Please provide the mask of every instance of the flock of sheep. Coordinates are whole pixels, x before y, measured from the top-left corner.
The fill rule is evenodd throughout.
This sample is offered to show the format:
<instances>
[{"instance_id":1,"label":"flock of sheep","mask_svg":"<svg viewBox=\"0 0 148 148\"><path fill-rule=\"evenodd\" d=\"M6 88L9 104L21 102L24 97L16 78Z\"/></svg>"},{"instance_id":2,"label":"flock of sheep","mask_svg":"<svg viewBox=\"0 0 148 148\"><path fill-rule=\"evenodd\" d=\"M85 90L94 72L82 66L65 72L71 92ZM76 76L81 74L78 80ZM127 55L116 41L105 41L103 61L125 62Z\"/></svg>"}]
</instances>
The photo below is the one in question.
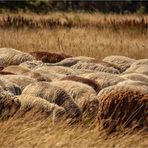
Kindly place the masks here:
<instances>
[{"instance_id":1,"label":"flock of sheep","mask_svg":"<svg viewBox=\"0 0 148 148\"><path fill-rule=\"evenodd\" d=\"M47 52L34 52L26 53L10 48L0 48L0 117L2 121L14 116L23 118L27 114L32 113L34 118L36 114L45 118L50 118L52 122L56 122L60 120L70 123L91 122L91 121L96 122L101 128L114 130L120 127L131 127L148 129L148 59L143 59L137 60L122 56L109 56L101 60L83 56L75 57L63 54Z\"/></svg>"}]
</instances>

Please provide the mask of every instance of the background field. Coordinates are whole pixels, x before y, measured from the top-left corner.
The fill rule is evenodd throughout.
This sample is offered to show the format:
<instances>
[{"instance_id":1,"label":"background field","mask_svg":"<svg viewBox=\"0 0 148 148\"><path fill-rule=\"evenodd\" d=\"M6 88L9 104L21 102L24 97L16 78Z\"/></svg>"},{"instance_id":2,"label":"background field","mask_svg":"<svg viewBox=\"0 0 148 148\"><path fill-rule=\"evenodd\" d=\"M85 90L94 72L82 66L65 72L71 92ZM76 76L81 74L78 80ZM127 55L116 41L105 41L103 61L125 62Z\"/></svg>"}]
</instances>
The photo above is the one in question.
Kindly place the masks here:
<instances>
[{"instance_id":1,"label":"background field","mask_svg":"<svg viewBox=\"0 0 148 148\"><path fill-rule=\"evenodd\" d=\"M70 54L74 56L80 56L80 55L93 57L100 59L110 55L124 55L135 59L148 58L148 15L114 15L112 14L106 15L98 13L91 14L87 13L51 13L47 15L25 14L19 13L21 14L0 14L0 47L9 47L28 52L31 51L35 51L39 50L46 51L62 52ZM148 137L147 134L141 131L137 132L131 130L113 134L109 136L106 135L105 131L100 131L97 126L75 125L75 127L65 127L63 123L57 125L53 125L48 121L34 121L29 116L22 120L18 119L12 119L4 122L0 122L0 143L5 147L11 146L16 147L16 146L49 147L82 147L147 147L148 142L147 141Z\"/></svg>"},{"instance_id":2,"label":"background field","mask_svg":"<svg viewBox=\"0 0 148 148\"><path fill-rule=\"evenodd\" d=\"M148 44L147 40L148 36L148 15L106 15L95 13L96 14L80 13L52 13L48 15L22 15L24 14L16 15L0 15L0 47L11 47L19 50L26 51L34 51L38 50L51 51L55 51L67 53L76 56L80 55L89 56L101 59L109 55L123 55L138 59L141 58L148 58Z\"/></svg>"}]
</instances>

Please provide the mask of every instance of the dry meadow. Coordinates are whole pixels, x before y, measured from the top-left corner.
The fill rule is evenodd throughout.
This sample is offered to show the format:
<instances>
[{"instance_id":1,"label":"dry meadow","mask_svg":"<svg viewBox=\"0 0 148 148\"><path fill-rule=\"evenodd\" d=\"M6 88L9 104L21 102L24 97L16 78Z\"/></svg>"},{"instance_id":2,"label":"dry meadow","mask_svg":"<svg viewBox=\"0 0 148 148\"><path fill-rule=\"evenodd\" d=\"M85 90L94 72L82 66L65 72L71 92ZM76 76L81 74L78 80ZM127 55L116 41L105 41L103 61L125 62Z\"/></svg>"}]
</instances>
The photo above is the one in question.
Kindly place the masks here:
<instances>
[{"instance_id":1,"label":"dry meadow","mask_svg":"<svg viewBox=\"0 0 148 148\"><path fill-rule=\"evenodd\" d=\"M93 57L100 60L109 55L124 55L135 59L148 58L148 15L119 15L111 14L107 15L95 13L96 14L80 13L52 13L48 15L22 14L0 14L0 48L5 47L9 47L26 52L35 51L46 51L61 52L75 56L86 56ZM78 147L82 148L85 147L124 147L140 147L146 148L148 145L148 136L147 132L141 131L133 131L132 129L122 130L118 133L108 134L104 130L100 130L96 124L87 124L87 123L69 126L62 122L54 124L49 120L34 120L29 116L24 117L26 118L20 119L12 118L7 121L0 122L0 147L4 148L7 147Z\"/></svg>"},{"instance_id":2,"label":"dry meadow","mask_svg":"<svg viewBox=\"0 0 148 148\"><path fill-rule=\"evenodd\" d=\"M27 15L1 15L0 18L0 47L11 47L23 51L35 51L39 50L46 51L54 51L67 53L76 56L81 55L93 57L101 59L109 55L123 55L137 59L142 58L148 58L148 40L147 42L148 34L148 19L147 15L140 16L136 15L124 15L126 16L119 15L87 14L79 13L81 14L74 13L66 14L56 13L43 16ZM29 24L30 20L32 23Z\"/></svg>"}]
</instances>

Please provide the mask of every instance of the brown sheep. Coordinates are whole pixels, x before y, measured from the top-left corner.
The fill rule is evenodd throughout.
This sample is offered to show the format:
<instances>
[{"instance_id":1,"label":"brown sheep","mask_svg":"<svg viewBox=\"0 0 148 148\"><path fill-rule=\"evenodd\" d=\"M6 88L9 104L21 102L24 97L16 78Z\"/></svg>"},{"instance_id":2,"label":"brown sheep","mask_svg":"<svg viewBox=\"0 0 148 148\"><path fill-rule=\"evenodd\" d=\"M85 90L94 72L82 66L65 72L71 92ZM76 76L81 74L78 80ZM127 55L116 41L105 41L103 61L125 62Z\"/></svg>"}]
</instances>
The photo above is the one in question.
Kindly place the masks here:
<instances>
[{"instance_id":1,"label":"brown sheep","mask_svg":"<svg viewBox=\"0 0 148 148\"><path fill-rule=\"evenodd\" d=\"M30 113L33 117L33 119L35 115L39 116L40 118L40 115L44 117L52 117L53 120L56 120L54 119L60 117L65 114L65 110L64 108L57 105L53 103L50 103L46 100L39 97L36 97L28 95L21 95L19 96L18 97L19 101L20 99L21 105L21 106L18 112L17 113L18 116L22 117L22 116L27 114Z\"/></svg>"},{"instance_id":2,"label":"brown sheep","mask_svg":"<svg viewBox=\"0 0 148 148\"><path fill-rule=\"evenodd\" d=\"M42 98L50 102L50 103L54 103L62 107L66 110L66 114L68 115L68 118L72 118L78 120L82 119L81 118L81 112L79 108L72 99L64 90L60 88L50 84L51 83L45 82L37 82L29 85L23 90L22 94L25 94L33 96Z\"/></svg>"},{"instance_id":3,"label":"brown sheep","mask_svg":"<svg viewBox=\"0 0 148 148\"><path fill-rule=\"evenodd\" d=\"M31 52L29 53L37 59L35 60L40 60L45 63L56 63L61 61L65 59L65 58L69 58L72 56L61 53L57 53L44 51L33 51L35 52Z\"/></svg>"},{"instance_id":4,"label":"brown sheep","mask_svg":"<svg viewBox=\"0 0 148 148\"><path fill-rule=\"evenodd\" d=\"M132 126L140 127L144 127L148 128L147 112L148 108L148 95L146 95L135 89L132 89L128 87L116 87L115 85L115 87L110 90L111 91L106 91L106 93L102 93L102 95L99 95L98 100L99 98L99 106L98 119L100 126L104 128L105 129L109 130L109 132L111 132L118 129L119 128L134 127Z\"/></svg>"},{"instance_id":5,"label":"brown sheep","mask_svg":"<svg viewBox=\"0 0 148 148\"><path fill-rule=\"evenodd\" d=\"M0 119L5 119L12 116L19 110L20 106L20 101L13 95L8 92L4 91L1 91L0 94Z\"/></svg>"},{"instance_id":6,"label":"brown sheep","mask_svg":"<svg viewBox=\"0 0 148 148\"><path fill-rule=\"evenodd\" d=\"M60 79L63 80L68 80L80 82L90 86L91 87L97 92L99 92L101 89L100 85L94 80L89 79L77 76L67 76L67 77Z\"/></svg>"}]
</instances>

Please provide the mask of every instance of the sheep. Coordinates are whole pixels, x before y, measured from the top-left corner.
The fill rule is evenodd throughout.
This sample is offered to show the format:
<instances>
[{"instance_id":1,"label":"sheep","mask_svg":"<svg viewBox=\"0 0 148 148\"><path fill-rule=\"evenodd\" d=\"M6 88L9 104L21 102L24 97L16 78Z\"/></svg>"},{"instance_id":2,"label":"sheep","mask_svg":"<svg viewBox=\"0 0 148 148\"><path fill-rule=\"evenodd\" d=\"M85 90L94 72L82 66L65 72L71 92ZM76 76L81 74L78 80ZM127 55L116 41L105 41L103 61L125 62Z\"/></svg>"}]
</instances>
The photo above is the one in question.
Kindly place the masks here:
<instances>
[{"instance_id":1,"label":"sheep","mask_svg":"<svg viewBox=\"0 0 148 148\"><path fill-rule=\"evenodd\" d=\"M65 58L69 58L72 57L72 56L61 53L56 53L44 51L33 51L35 52L31 52L29 53L37 59L35 60L40 60L45 63L56 63L61 61L65 59Z\"/></svg>"},{"instance_id":2,"label":"sheep","mask_svg":"<svg viewBox=\"0 0 148 148\"><path fill-rule=\"evenodd\" d=\"M51 77L49 78L53 81L54 80L58 80L66 76L66 74L62 74L58 73L55 72L50 70L50 68L44 66L36 69L34 69L34 72L42 74L46 76ZM62 71L64 72L63 69ZM58 69L57 68L57 70L58 70ZM59 70L60 70L60 69L59 68ZM65 70L65 72L66 72L66 71ZM61 73L62 73L62 72L61 71Z\"/></svg>"},{"instance_id":3,"label":"sheep","mask_svg":"<svg viewBox=\"0 0 148 148\"><path fill-rule=\"evenodd\" d=\"M94 71L103 72L111 73L118 74L120 73L118 70L112 67L104 66L106 65L99 64L95 63L97 64L93 63L81 62L79 62L71 67L74 69L85 69Z\"/></svg>"},{"instance_id":4,"label":"sheep","mask_svg":"<svg viewBox=\"0 0 148 148\"><path fill-rule=\"evenodd\" d=\"M22 94L29 95L36 97L39 97L44 99L50 102L50 103L54 103L62 107L66 110L66 115L67 113L68 118L72 118L77 120L81 120L82 113L81 112L79 108L69 95L62 89L51 84L52 83L46 82L37 82L29 85L23 90Z\"/></svg>"},{"instance_id":5,"label":"sheep","mask_svg":"<svg viewBox=\"0 0 148 148\"><path fill-rule=\"evenodd\" d=\"M115 85L114 89L112 86L112 90L102 93L98 98L99 102L98 121L101 128L109 130L109 132L113 132L114 130L118 130L118 128L123 128L135 126L138 127L147 127L148 125L147 115L148 105L148 95L141 92L139 90L130 88L125 86L126 87L116 87Z\"/></svg>"},{"instance_id":6,"label":"sheep","mask_svg":"<svg viewBox=\"0 0 148 148\"><path fill-rule=\"evenodd\" d=\"M135 73L126 73L128 74L124 74L120 75L121 77L132 80L136 81L140 81L148 83L148 76L144 75L145 74Z\"/></svg>"},{"instance_id":7,"label":"sheep","mask_svg":"<svg viewBox=\"0 0 148 148\"><path fill-rule=\"evenodd\" d=\"M119 91L123 89L124 89L124 87L131 89L134 89L140 91L144 94L148 93L148 89L146 85L147 84L140 83L142 82L127 80L120 82L116 85L114 85L104 88L98 93L97 97L99 98L99 97L108 93L115 89L118 89Z\"/></svg>"},{"instance_id":8,"label":"sheep","mask_svg":"<svg viewBox=\"0 0 148 148\"><path fill-rule=\"evenodd\" d=\"M125 86L130 89L132 88L128 85L114 85L112 86L111 86L104 88L98 93L97 97L99 98L99 97L104 95L112 91L113 90L119 89L117 90L119 91L125 88ZM133 88L131 89L136 89L137 91L137 88ZM138 91L140 91L139 88ZM124 81L123 80L123 82L124 82ZM122 83L122 82L121 81L121 83Z\"/></svg>"},{"instance_id":9,"label":"sheep","mask_svg":"<svg viewBox=\"0 0 148 148\"><path fill-rule=\"evenodd\" d=\"M44 74L33 71L29 71L31 72L27 72L23 74L23 75L36 80L37 81L42 81L51 82L52 81L49 75L42 73Z\"/></svg>"},{"instance_id":10,"label":"sheep","mask_svg":"<svg viewBox=\"0 0 148 148\"><path fill-rule=\"evenodd\" d=\"M93 59L93 60L87 62L90 63L94 63L103 65L107 67L112 67L116 69L121 73L122 71L120 67L114 64L113 64L103 61L97 59Z\"/></svg>"},{"instance_id":11,"label":"sheep","mask_svg":"<svg viewBox=\"0 0 148 148\"><path fill-rule=\"evenodd\" d=\"M89 119L94 119L94 117L95 117L97 113L98 105L97 95L94 89L91 87L87 85L82 83L69 80L61 80L63 81L59 81L51 82L52 85L57 86L65 90L72 98L77 104L81 110L83 114L83 119L86 120L84 119L86 116L86 119L91 120Z\"/></svg>"},{"instance_id":12,"label":"sheep","mask_svg":"<svg viewBox=\"0 0 148 148\"><path fill-rule=\"evenodd\" d=\"M48 64L46 65L53 66L61 66L70 67L78 63L79 61L84 62L88 62L94 60L94 58L82 56L77 56L79 57L75 57L67 58L57 63L52 64Z\"/></svg>"},{"instance_id":13,"label":"sheep","mask_svg":"<svg viewBox=\"0 0 148 148\"><path fill-rule=\"evenodd\" d=\"M21 104L20 101L15 97L17 96L15 96L10 93L6 91L0 91L0 119L6 119L13 116L19 109Z\"/></svg>"},{"instance_id":14,"label":"sheep","mask_svg":"<svg viewBox=\"0 0 148 148\"><path fill-rule=\"evenodd\" d=\"M10 72L15 74L19 74L30 77L31 78L33 78L37 80L38 81L45 81L50 82L50 81L55 79L59 79L65 76L67 74L63 75L65 74L60 74L53 72L56 71L61 73L65 73L64 72L68 74L74 73L74 71L73 70L69 68L59 67L51 68L48 66L43 66L41 65L37 67L38 68L33 67L30 69L24 66L23 63L22 64L15 66L9 66L3 69L3 71Z\"/></svg>"},{"instance_id":15,"label":"sheep","mask_svg":"<svg viewBox=\"0 0 148 148\"><path fill-rule=\"evenodd\" d=\"M25 94L18 96L19 101L21 102L21 106L18 112L17 113L17 117L21 117L25 115L27 114L25 113L30 113L30 111L34 119L35 114L36 115L42 115L43 117L47 117L52 116L53 118L51 119L55 120L55 116L57 118L63 116L65 114L65 110L64 108L57 105L53 103L50 103L46 100L39 97L29 96L31 95L23 95Z\"/></svg>"},{"instance_id":16,"label":"sheep","mask_svg":"<svg viewBox=\"0 0 148 148\"><path fill-rule=\"evenodd\" d=\"M116 85L119 86L126 86L124 85L129 86L130 86L130 87L139 89L140 91L144 93L148 93L148 83L147 82L137 81L130 80L126 80L126 81L121 82Z\"/></svg>"},{"instance_id":17,"label":"sheep","mask_svg":"<svg viewBox=\"0 0 148 148\"><path fill-rule=\"evenodd\" d=\"M139 60L133 63L124 73L134 73L132 72L137 73L144 74L148 76L148 59L143 59Z\"/></svg>"},{"instance_id":18,"label":"sheep","mask_svg":"<svg viewBox=\"0 0 148 148\"><path fill-rule=\"evenodd\" d=\"M2 71L15 74L21 74L25 73L30 72L30 69L24 67L19 65L12 65L10 66L9 66L3 69Z\"/></svg>"},{"instance_id":19,"label":"sheep","mask_svg":"<svg viewBox=\"0 0 148 148\"><path fill-rule=\"evenodd\" d=\"M0 60L1 66L5 67L11 65L18 65L23 62L28 61L30 61L34 59L34 57L27 53L16 50L12 48L0 48Z\"/></svg>"},{"instance_id":20,"label":"sheep","mask_svg":"<svg viewBox=\"0 0 148 148\"><path fill-rule=\"evenodd\" d=\"M48 64L46 64L41 61L31 60L33 61L27 61L20 64L20 66L25 67L23 68L34 69L36 67L40 67L46 65Z\"/></svg>"},{"instance_id":21,"label":"sheep","mask_svg":"<svg viewBox=\"0 0 148 148\"><path fill-rule=\"evenodd\" d=\"M113 64L118 65L116 66L120 67L122 73L123 72L128 68L132 65L130 64L132 64L137 60L133 59L132 59L128 57L122 56L118 56L112 55L114 56L108 56L103 59L103 61Z\"/></svg>"},{"instance_id":22,"label":"sheep","mask_svg":"<svg viewBox=\"0 0 148 148\"><path fill-rule=\"evenodd\" d=\"M9 66L4 69L0 73L8 73L9 74L10 73L20 75L26 76L30 78L34 79L38 81L45 81L50 82L51 81L50 77L46 74L46 75L43 73L39 73L27 68L25 68L19 65L15 66Z\"/></svg>"},{"instance_id":23,"label":"sheep","mask_svg":"<svg viewBox=\"0 0 148 148\"><path fill-rule=\"evenodd\" d=\"M109 73L101 72L97 72L93 73L87 73L81 74L78 76L86 78L93 80L94 80L101 86L101 90L102 89L106 87L118 84L120 82L124 81L125 79L117 75Z\"/></svg>"},{"instance_id":24,"label":"sheep","mask_svg":"<svg viewBox=\"0 0 148 148\"><path fill-rule=\"evenodd\" d=\"M19 86L9 81L5 78L0 76L0 85L1 89L5 91L9 91L11 93L15 95L20 95L21 94L21 90Z\"/></svg>"},{"instance_id":25,"label":"sheep","mask_svg":"<svg viewBox=\"0 0 148 148\"><path fill-rule=\"evenodd\" d=\"M2 77L10 82L13 82L11 83L18 85L16 86L20 86L18 87L22 90L21 91L28 85L32 83L37 82L33 79L22 75L5 75Z\"/></svg>"},{"instance_id":26,"label":"sheep","mask_svg":"<svg viewBox=\"0 0 148 148\"><path fill-rule=\"evenodd\" d=\"M148 65L142 65L138 66L140 65L134 65L136 66L132 66L125 71L125 73L134 73L132 72L137 73L144 74L148 76Z\"/></svg>"},{"instance_id":27,"label":"sheep","mask_svg":"<svg viewBox=\"0 0 148 148\"><path fill-rule=\"evenodd\" d=\"M86 78L75 76L68 76L61 79L62 80L69 80L83 83L88 85L93 88L96 92L99 92L101 88L100 89L100 85L94 80L91 80Z\"/></svg>"},{"instance_id":28,"label":"sheep","mask_svg":"<svg viewBox=\"0 0 148 148\"><path fill-rule=\"evenodd\" d=\"M69 75L74 75L78 73L74 70L68 67L58 66L41 66L43 67L39 67L34 69L35 71L38 70L45 70L49 72L52 72L60 74Z\"/></svg>"},{"instance_id":29,"label":"sheep","mask_svg":"<svg viewBox=\"0 0 148 148\"><path fill-rule=\"evenodd\" d=\"M143 65L148 65L148 59L138 59L140 60L136 60L132 65L142 65L145 64Z\"/></svg>"}]
</instances>

